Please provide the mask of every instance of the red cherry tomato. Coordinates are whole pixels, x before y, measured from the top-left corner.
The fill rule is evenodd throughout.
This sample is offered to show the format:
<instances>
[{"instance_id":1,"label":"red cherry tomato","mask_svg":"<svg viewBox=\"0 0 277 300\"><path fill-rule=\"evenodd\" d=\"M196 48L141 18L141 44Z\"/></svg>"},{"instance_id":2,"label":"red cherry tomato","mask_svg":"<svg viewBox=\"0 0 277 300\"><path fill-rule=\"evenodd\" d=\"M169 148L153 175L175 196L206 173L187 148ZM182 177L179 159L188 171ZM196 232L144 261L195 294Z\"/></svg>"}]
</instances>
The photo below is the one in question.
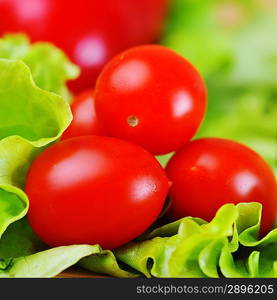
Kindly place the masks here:
<instances>
[{"instance_id":1,"label":"red cherry tomato","mask_svg":"<svg viewBox=\"0 0 277 300\"><path fill-rule=\"evenodd\" d=\"M128 242L142 233L155 221L162 209L169 188L169 184L164 171L156 159L141 147L118 139L100 136L85 136L65 140L50 147L36 158L27 176L26 191L30 201L28 216L31 226L40 238L50 246L77 244L99 244L103 247L111 249Z\"/></svg>"},{"instance_id":2,"label":"red cherry tomato","mask_svg":"<svg viewBox=\"0 0 277 300\"><path fill-rule=\"evenodd\" d=\"M262 234L268 232L274 224L275 219L277 215L277 186L275 177L271 169L259 155L249 148L234 141L216 138L202 138L204 139L195 140L185 145L175 153L166 166L166 171L169 178L173 183L170 191L171 201L171 205L168 214L172 219L188 216L200 217L208 221L213 218L218 208L226 203L253 202L259 202L263 205L262 218Z\"/></svg>"},{"instance_id":3,"label":"red cherry tomato","mask_svg":"<svg viewBox=\"0 0 277 300\"><path fill-rule=\"evenodd\" d=\"M63 134L62 139L66 139L78 136L91 135L105 135L104 130L98 119L96 115L95 108L94 98L93 94L93 90L88 90L78 95L73 101L71 105L71 110L73 115L73 119L70 125Z\"/></svg>"},{"instance_id":4,"label":"red cherry tomato","mask_svg":"<svg viewBox=\"0 0 277 300\"><path fill-rule=\"evenodd\" d=\"M126 51L111 60L102 71L97 81L95 93L95 102L97 114L108 135L128 140L142 146L153 154L164 154L175 150L193 137L200 125L206 110L206 89L202 78L193 66L186 60L168 48L156 45L147 45L133 48Z\"/></svg>"},{"instance_id":5,"label":"red cherry tomato","mask_svg":"<svg viewBox=\"0 0 277 300\"><path fill-rule=\"evenodd\" d=\"M28 33L33 41L44 40L52 42L65 51L73 61L81 66L82 73L79 79L70 83L70 87L76 92L93 87L95 80L103 66L112 56L125 49L132 46L145 43L154 42L159 37L167 7L167 0L81 0L77 1L59 0L0 0L0 35L9 32L16 32L20 31Z\"/></svg>"}]
</instances>

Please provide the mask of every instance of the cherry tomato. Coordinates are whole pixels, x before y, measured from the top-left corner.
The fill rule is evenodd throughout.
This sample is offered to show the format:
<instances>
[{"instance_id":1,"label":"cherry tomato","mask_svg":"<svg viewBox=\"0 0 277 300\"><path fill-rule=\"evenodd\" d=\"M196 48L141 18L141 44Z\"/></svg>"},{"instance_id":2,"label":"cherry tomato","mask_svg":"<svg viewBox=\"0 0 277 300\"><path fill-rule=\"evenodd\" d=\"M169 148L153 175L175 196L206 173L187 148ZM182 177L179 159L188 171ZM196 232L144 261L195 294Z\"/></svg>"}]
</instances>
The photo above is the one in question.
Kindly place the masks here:
<instances>
[{"instance_id":1,"label":"cherry tomato","mask_svg":"<svg viewBox=\"0 0 277 300\"><path fill-rule=\"evenodd\" d=\"M79 94L73 101L71 105L71 110L73 115L73 119L70 125L63 134L62 139L66 139L78 136L91 135L105 135L104 130L98 119L96 115L94 101L93 90L89 90Z\"/></svg>"},{"instance_id":2,"label":"cherry tomato","mask_svg":"<svg viewBox=\"0 0 277 300\"><path fill-rule=\"evenodd\" d=\"M15 32L22 31L27 33L33 41L44 40L52 42L65 51L75 63L81 66L82 73L79 79L70 83L70 86L76 93L94 86L95 80L103 66L112 56L125 49L132 46L156 41L160 34L164 17L167 9L167 0L81 0L77 1L59 0L0 0L0 35L9 32Z\"/></svg>"},{"instance_id":3,"label":"cherry tomato","mask_svg":"<svg viewBox=\"0 0 277 300\"><path fill-rule=\"evenodd\" d=\"M158 45L146 45L129 49L112 59L105 67L97 80L95 94L95 102L97 114L108 135L128 140L142 146L153 154L165 154L173 151L192 138L202 122L206 109L207 102L205 85L200 75L194 67L185 59L169 49Z\"/></svg>"},{"instance_id":4,"label":"cherry tomato","mask_svg":"<svg viewBox=\"0 0 277 300\"><path fill-rule=\"evenodd\" d=\"M29 197L30 203L28 218L33 229L44 242L51 246L78 244L99 244L104 248L114 248L128 242L142 233L155 221L162 209L168 192L169 184L163 168L153 156L142 148L128 142L113 138L100 136L83 136L62 141L50 147L37 157L31 167L27 177L26 192Z\"/></svg>"},{"instance_id":5,"label":"cherry tomato","mask_svg":"<svg viewBox=\"0 0 277 300\"><path fill-rule=\"evenodd\" d=\"M263 234L269 231L273 226L277 213L277 186L275 177L271 169L259 155L248 147L233 141L219 138L203 138L190 142L185 145L175 153L166 166L166 171L169 178L173 183L170 191L171 203L168 214L172 219L188 216L200 217L208 221L213 218L218 208L226 203L253 202L260 202L263 206L261 231Z\"/></svg>"}]
</instances>

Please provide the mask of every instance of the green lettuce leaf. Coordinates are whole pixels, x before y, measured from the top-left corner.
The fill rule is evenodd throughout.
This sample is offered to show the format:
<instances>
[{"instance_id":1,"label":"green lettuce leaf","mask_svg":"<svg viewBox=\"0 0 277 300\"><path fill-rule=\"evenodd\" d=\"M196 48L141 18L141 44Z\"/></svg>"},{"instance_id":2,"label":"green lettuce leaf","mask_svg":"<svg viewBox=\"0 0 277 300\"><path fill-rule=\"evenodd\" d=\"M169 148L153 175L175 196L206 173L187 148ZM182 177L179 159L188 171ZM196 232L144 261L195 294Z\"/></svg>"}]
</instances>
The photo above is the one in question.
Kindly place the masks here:
<instances>
[{"instance_id":1,"label":"green lettuce leaf","mask_svg":"<svg viewBox=\"0 0 277 300\"><path fill-rule=\"evenodd\" d=\"M79 256L72 257L72 250L75 255L75 249L80 250L84 249L87 250L87 245L81 245L79 249L76 245L70 246L52 248L49 253L49 247L38 238L30 226L26 217L24 217L9 226L3 235L0 241L0 277L45 277L51 269L51 277L59 275L60 272L77 263L79 266L95 273L105 274L116 277L137 277L139 273L127 266L122 266L121 262L116 259L112 251L108 250L103 250L99 245L89 246L92 250L88 257L87 252L80 252ZM34 271L31 269L35 266L40 271ZM39 253L41 255L32 255ZM56 261L59 264L55 265ZM15 268L12 266L16 264Z\"/></svg>"},{"instance_id":2,"label":"green lettuce leaf","mask_svg":"<svg viewBox=\"0 0 277 300\"><path fill-rule=\"evenodd\" d=\"M28 200L26 195L23 190L26 176L29 167L32 161L39 152L46 146L58 139L71 122L72 116L68 103L61 97L53 93L41 89L37 87L26 64L19 60L0 59L0 151L0 237L9 225L24 216L28 209Z\"/></svg>"},{"instance_id":3,"label":"green lettuce leaf","mask_svg":"<svg viewBox=\"0 0 277 300\"><path fill-rule=\"evenodd\" d=\"M98 253L85 257L78 262L78 265L94 273L98 273L105 274L115 277L128 278L141 276L139 272L127 265L123 265L119 260L117 260L113 252L109 250L102 250Z\"/></svg>"},{"instance_id":4,"label":"green lettuce leaf","mask_svg":"<svg viewBox=\"0 0 277 300\"><path fill-rule=\"evenodd\" d=\"M40 240L36 235L32 229L28 222L27 217L24 217L19 220L11 224L6 230L2 236L0 243L0 259L7 260L24 256L26 256L42 251L47 250L49 247Z\"/></svg>"},{"instance_id":5,"label":"green lettuce leaf","mask_svg":"<svg viewBox=\"0 0 277 300\"><path fill-rule=\"evenodd\" d=\"M82 258L99 252L100 250L99 246L81 245L71 245L73 246L62 247L58 247L50 249L27 256L11 259L13 260L8 260L2 271L0 267L0 277L20 277L18 278L27 277L54 277L65 269L78 262Z\"/></svg>"},{"instance_id":6,"label":"green lettuce leaf","mask_svg":"<svg viewBox=\"0 0 277 300\"><path fill-rule=\"evenodd\" d=\"M14 277L18 278L31 277L39 278L54 277L60 274L64 270L77 263L84 268L104 274L108 274L117 277L135 277L139 276L138 274L126 271L120 268L116 259L112 252L108 251L103 251L99 245L72 245L70 246L65 246L57 247L34 253L30 255L0 260L0 277L10 278Z\"/></svg>"},{"instance_id":7,"label":"green lettuce leaf","mask_svg":"<svg viewBox=\"0 0 277 300\"><path fill-rule=\"evenodd\" d=\"M135 277L139 276L154 277L177 277L184 278L189 277L210 278L225 277L277 277L277 229L274 229L261 239L258 237L262 207L260 203L254 203L227 204L221 207L212 221L208 222L198 218L186 217L172 223L167 224L145 233L134 241L112 251L108 250L103 250L98 246L78 245L82 247L93 247L93 253L80 251L80 256L76 257L74 250L76 246L71 246L52 248L51 251L45 249L45 245L41 244L24 219L16 222L6 231L0 244L0 256L4 257L0 263L0 277L33 277L55 276L75 262L79 266L95 273L107 274L116 277ZM2 241L7 245L9 241L18 240L18 246L22 242L21 253L12 246L3 246ZM24 222L26 227L23 231L20 222ZM18 229L22 234L15 234Z\"/></svg>"},{"instance_id":8,"label":"green lettuce leaf","mask_svg":"<svg viewBox=\"0 0 277 300\"><path fill-rule=\"evenodd\" d=\"M201 220L187 217L175 222L156 229L147 235L143 237L144 241L137 241L115 250L115 254L117 258L148 277L269 277L277 277L277 229L272 230L268 235L261 239L258 239L258 233L260 225L260 219L262 206L258 203L241 203L236 206L232 204L227 204L220 208L215 217L209 224Z\"/></svg>"},{"instance_id":9,"label":"green lettuce leaf","mask_svg":"<svg viewBox=\"0 0 277 300\"><path fill-rule=\"evenodd\" d=\"M80 73L80 68L70 62L67 56L60 49L49 43L45 42L39 42L31 44L26 36L22 34L6 34L0 41L0 58L23 60L30 68L35 82L40 88L56 93L68 100L71 100L71 95L66 85L67 81L77 78Z\"/></svg>"}]
</instances>

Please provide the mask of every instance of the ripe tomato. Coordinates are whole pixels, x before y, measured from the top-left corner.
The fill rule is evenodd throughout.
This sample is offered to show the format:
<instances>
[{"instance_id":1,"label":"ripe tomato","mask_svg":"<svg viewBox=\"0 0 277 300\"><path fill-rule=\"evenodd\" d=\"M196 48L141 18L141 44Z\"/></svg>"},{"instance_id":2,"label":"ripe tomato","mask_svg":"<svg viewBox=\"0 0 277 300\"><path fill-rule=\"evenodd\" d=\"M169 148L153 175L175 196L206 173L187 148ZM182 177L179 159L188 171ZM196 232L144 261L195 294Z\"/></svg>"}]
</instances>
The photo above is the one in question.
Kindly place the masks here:
<instances>
[{"instance_id":1,"label":"ripe tomato","mask_svg":"<svg viewBox=\"0 0 277 300\"><path fill-rule=\"evenodd\" d=\"M73 115L73 119L70 125L63 134L62 139L66 139L78 136L91 135L105 135L104 130L98 119L96 115L95 108L94 98L93 94L93 90L87 90L87 91L80 93L73 101L71 105L71 110Z\"/></svg>"},{"instance_id":2,"label":"ripe tomato","mask_svg":"<svg viewBox=\"0 0 277 300\"><path fill-rule=\"evenodd\" d=\"M97 114L108 135L128 140L138 144L154 154L164 154L175 150L193 137L200 125L206 110L206 89L202 78L193 66L186 60L171 50L157 45L147 45L133 48L126 51L111 60L102 71L96 83L95 102Z\"/></svg>"},{"instance_id":3,"label":"ripe tomato","mask_svg":"<svg viewBox=\"0 0 277 300\"><path fill-rule=\"evenodd\" d=\"M215 138L202 138L191 142L185 145L175 153L166 166L166 171L169 178L173 183L170 191L171 201L171 205L168 214L171 218L175 219L186 216L200 217L208 221L213 218L218 208L226 203L253 202L259 202L263 205L262 220L262 234L267 232L273 227L277 212L277 186L275 177L271 169L259 155L249 148L241 144L230 140Z\"/></svg>"},{"instance_id":4,"label":"ripe tomato","mask_svg":"<svg viewBox=\"0 0 277 300\"><path fill-rule=\"evenodd\" d=\"M30 205L28 216L31 226L41 239L49 245L54 246L76 244L99 244L103 247L111 249L126 243L144 232L155 220L161 211L167 195L169 184L164 171L156 159L149 153L139 146L114 138L99 136L83 136L62 141L50 147L36 158L30 169L27 177L26 192L29 197Z\"/></svg>"},{"instance_id":5,"label":"ripe tomato","mask_svg":"<svg viewBox=\"0 0 277 300\"><path fill-rule=\"evenodd\" d=\"M15 32L22 31L27 33L33 41L44 40L52 42L65 51L75 63L81 66L82 73L79 79L71 82L70 87L76 92L80 92L85 89L93 87L95 80L103 66L112 56L125 49L132 46L145 43L154 42L159 37L163 21L167 8L167 0L130 0L126 1L120 0L81 0L77 1L59 0L0 0L0 35L9 32Z\"/></svg>"}]
</instances>

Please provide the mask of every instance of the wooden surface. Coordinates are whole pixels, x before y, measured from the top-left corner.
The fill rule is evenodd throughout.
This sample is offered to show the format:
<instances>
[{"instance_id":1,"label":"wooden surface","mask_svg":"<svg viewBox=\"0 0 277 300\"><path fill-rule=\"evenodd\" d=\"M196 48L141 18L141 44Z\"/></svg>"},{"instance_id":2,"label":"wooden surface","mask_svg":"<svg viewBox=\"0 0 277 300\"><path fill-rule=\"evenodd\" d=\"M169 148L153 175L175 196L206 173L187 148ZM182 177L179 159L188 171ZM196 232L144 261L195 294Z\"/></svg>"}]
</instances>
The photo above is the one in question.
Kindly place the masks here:
<instances>
[{"instance_id":1,"label":"wooden surface","mask_svg":"<svg viewBox=\"0 0 277 300\"><path fill-rule=\"evenodd\" d=\"M73 267L64 271L55 277L58 278L107 278L110 276L105 275L97 274L90 272L87 271L81 268Z\"/></svg>"}]
</instances>

